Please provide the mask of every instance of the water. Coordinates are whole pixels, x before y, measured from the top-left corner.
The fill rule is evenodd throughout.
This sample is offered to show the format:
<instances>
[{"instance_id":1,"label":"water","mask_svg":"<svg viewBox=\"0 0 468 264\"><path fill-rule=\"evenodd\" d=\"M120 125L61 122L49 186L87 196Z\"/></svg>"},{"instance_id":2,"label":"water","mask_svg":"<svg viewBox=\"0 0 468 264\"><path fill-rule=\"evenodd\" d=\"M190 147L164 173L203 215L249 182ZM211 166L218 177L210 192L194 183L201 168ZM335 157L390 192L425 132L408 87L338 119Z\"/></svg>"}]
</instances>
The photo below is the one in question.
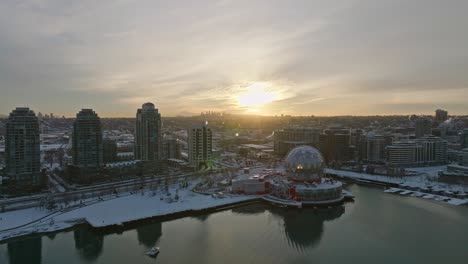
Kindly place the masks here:
<instances>
[{"instance_id":1,"label":"water","mask_svg":"<svg viewBox=\"0 0 468 264\"><path fill-rule=\"evenodd\" d=\"M36 237L0 245L0 263L47 263L110 263L114 264L129 263L363 263L468 263L468 208L451 206L422 199L386 194L380 189L361 187L353 185L349 187L356 197L356 201L341 208L317 212L307 209L299 210L278 208L260 204L246 206L230 210L197 217L188 217L166 222L142 225L135 229L126 231L120 234L102 234L91 232L86 227L49 236ZM161 254L155 259L148 258L144 253L155 244L161 248Z\"/></svg>"}]
</instances>

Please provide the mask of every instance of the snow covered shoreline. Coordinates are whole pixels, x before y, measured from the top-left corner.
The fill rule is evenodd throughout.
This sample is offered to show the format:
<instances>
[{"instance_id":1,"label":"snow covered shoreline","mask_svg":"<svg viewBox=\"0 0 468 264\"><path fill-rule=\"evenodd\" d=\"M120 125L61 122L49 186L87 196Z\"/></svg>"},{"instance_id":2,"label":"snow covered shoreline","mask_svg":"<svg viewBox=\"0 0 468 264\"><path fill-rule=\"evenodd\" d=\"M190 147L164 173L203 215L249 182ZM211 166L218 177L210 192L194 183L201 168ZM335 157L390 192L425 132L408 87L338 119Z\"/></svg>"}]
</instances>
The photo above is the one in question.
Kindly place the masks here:
<instances>
[{"instance_id":1,"label":"snow covered shoreline","mask_svg":"<svg viewBox=\"0 0 468 264\"><path fill-rule=\"evenodd\" d=\"M224 198L213 198L212 196L195 193L187 189L178 191L179 201L172 201L160 195L153 196L150 192L133 194L124 196L116 197L106 200L94 202L88 202L80 206L74 206L74 208L66 208L53 212L42 209L34 208L8 212L0 214L0 243L10 239L36 234L43 234L61 231L69 229L79 225L86 224L94 228L110 228L117 227L149 219L160 218L174 218L188 216L194 214L207 212L213 210L221 210L224 208L240 205L260 199L256 196L238 195L227 196Z\"/></svg>"},{"instance_id":2,"label":"snow covered shoreline","mask_svg":"<svg viewBox=\"0 0 468 264\"><path fill-rule=\"evenodd\" d=\"M435 180L439 171L445 168L445 166L438 166L436 167L407 168L407 170L413 173L415 176L393 177L385 176L331 169L328 168L324 171L329 174L334 175L340 178L346 178L354 181L358 183L390 187L392 187L391 190L395 189L401 190L403 195L414 193L413 197L421 197L427 199L432 199L438 201L444 201L452 205L459 205L468 204L468 199L455 196L454 193L457 193L461 196L466 196L467 190L465 186L439 182ZM387 193L393 193L392 190ZM419 193L423 194L425 195L419 195Z\"/></svg>"}]
</instances>

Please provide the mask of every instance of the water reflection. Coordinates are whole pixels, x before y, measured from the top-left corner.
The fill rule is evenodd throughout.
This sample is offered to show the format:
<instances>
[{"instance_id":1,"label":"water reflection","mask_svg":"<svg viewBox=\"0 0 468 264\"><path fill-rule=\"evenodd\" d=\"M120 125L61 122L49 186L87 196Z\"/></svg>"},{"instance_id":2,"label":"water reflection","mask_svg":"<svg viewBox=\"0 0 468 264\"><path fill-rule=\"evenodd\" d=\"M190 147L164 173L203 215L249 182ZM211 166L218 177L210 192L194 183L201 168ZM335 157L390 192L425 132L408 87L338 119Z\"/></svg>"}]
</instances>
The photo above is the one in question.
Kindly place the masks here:
<instances>
[{"instance_id":1,"label":"water reflection","mask_svg":"<svg viewBox=\"0 0 468 264\"><path fill-rule=\"evenodd\" d=\"M89 261L97 259L101 255L103 246L104 237L103 235L91 232L88 228L80 228L74 231L75 247L78 251L81 258Z\"/></svg>"},{"instance_id":2,"label":"water reflection","mask_svg":"<svg viewBox=\"0 0 468 264\"><path fill-rule=\"evenodd\" d=\"M299 209L293 208L280 208L273 206L266 206L262 204L254 204L248 206L233 208L231 212L241 215L256 215L261 214L267 211L282 221L286 237L290 246L300 251L303 251L307 248L311 248L319 243L323 233L324 227L324 222L333 220L341 216L344 212L344 206L340 206L327 209L319 209L315 210L310 208Z\"/></svg>"},{"instance_id":3,"label":"water reflection","mask_svg":"<svg viewBox=\"0 0 468 264\"><path fill-rule=\"evenodd\" d=\"M319 210L308 209L298 210L286 210L279 208L274 208L270 210L274 215L281 216L284 222L284 229L289 245L301 251L303 251L308 248L312 248L319 244L324 228L324 222L333 220L341 216L344 212L344 207L340 206L329 209Z\"/></svg>"},{"instance_id":4,"label":"water reflection","mask_svg":"<svg viewBox=\"0 0 468 264\"><path fill-rule=\"evenodd\" d=\"M56 236L56 233L53 233L46 235L50 240L54 240Z\"/></svg>"},{"instance_id":5,"label":"water reflection","mask_svg":"<svg viewBox=\"0 0 468 264\"><path fill-rule=\"evenodd\" d=\"M266 210L266 209L265 205L261 204L254 204L250 205L242 207L237 207L232 209L231 211L236 214L243 215L255 215L264 213Z\"/></svg>"},{"instance_id":6,"label":"water reflection","mask_svg":"<svg viewBox=\"0 0 468 264\"><path fill-rule=\"evenodd\" d=\"M200 215L199 215L194 216L190 217L198 220L201 222L204 222L209 218L210 214L202 214Z\"/></svg>"},{"instance_id":7,"label":"water reflection","mask_svg":"<svg viewBox=\"0 0 468 264\"><path fill-rule=\"evenodd\" d=\"M8 250L9 262L11 264L22 264L26 263L31 264L40 264L42 257L42 242L41 237L34 237L36 238L31 238L18 241L10 242L7 246Z\"/></svg>"},{"instance_id":8,"label":"water reflection","mask_svg":"<svg viewBox=\"0 0 468 264\"><path fill-rule=\"evenodd\" d=\"M138 241L142 244L148 247L153 247L162 235L162 225L159 221L159 223L156 223L148 225L143 226L136 229L137 233Z\"/></svg>"}]
</instances>

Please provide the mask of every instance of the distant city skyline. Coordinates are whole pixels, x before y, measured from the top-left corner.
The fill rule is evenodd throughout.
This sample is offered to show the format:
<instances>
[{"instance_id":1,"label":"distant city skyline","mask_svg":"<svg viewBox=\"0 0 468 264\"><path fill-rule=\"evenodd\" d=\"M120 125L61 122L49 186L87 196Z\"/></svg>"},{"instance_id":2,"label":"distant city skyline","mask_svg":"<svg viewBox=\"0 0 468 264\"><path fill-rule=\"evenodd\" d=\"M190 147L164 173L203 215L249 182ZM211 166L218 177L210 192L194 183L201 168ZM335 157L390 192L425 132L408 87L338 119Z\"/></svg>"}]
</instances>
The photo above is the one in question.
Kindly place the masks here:
<instances>
[{"instance_id":1,"label":"distant city skyline","mask_svg":"<svg viewBox=\"0 0 468 264\"><path fill-rule=\"evenodd\" d=\"M182 115L196 115L205 111L224 111L235 114L274 115L308 115L325 116L348 115L434 114L434 109L445 109L452 115L468 114L468 36L465 32L468 25L468 1L405 0L387 1L322 1L318 0L286 1L187 1L181 2L121 0L103 1L21 1L7 0L0 3L0 114L7 115L18 106L26 106L38 113L55 113L71 117L81 108L93 108L102 117L133 117L136 109L146 102L153 102L163 117Z\"/></svg>"}]
</instances>

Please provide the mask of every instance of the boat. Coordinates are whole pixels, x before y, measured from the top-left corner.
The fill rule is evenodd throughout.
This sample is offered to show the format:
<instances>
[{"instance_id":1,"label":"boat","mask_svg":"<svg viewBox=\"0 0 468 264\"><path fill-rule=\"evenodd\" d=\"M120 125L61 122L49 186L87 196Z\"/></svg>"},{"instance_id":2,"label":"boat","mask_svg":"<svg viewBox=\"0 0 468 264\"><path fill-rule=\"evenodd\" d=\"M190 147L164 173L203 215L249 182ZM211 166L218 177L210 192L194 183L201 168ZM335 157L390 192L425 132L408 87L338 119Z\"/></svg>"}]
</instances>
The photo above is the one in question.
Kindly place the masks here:
<instances>
[{"instance_id":1,"label":"boat","mask_svg":"<svg viewBox=\"0 0 468 264\"><path fill-rule=\"evenodd\" d=\"M151 257L156 257L160 252L159 247L153 247L145 254Z\"/></svg>"}]
</instances>

